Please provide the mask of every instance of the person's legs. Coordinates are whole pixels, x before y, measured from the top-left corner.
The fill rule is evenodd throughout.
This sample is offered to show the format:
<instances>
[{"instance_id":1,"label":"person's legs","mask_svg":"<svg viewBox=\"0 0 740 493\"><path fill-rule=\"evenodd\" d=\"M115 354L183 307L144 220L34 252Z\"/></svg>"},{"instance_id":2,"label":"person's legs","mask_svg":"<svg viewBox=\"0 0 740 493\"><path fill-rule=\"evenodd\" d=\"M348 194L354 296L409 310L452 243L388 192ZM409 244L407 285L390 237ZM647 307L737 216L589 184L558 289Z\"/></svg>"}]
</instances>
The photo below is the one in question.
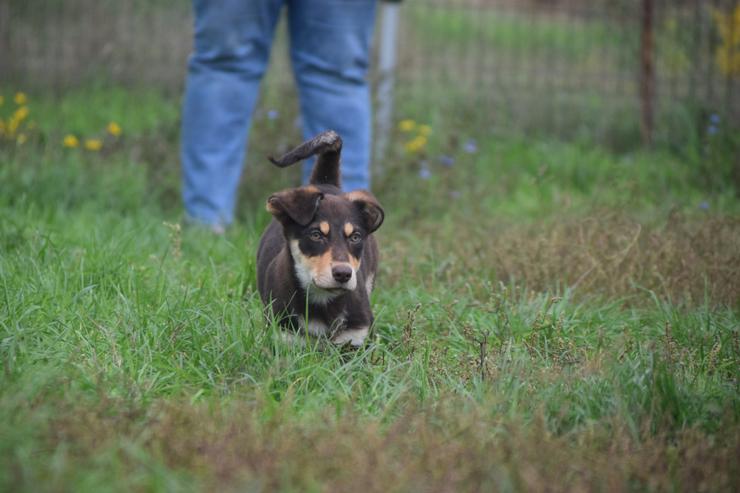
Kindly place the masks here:
<instances>
[{"instance_id":1,"label":"person's legs","mask_svg":"<svg viewBox=\"0 0 740 493\"><path fill-rule=\"evenodd\" d=\"M343 189L349 191L370 186L371 106L367 76L375 15L375 0L293 0L288 2L289 29L291 40L291 58L300 96L300 104L304 125L304 135L307 139L325 130L331 129L337 131L343 139L342 162L342 173ZM305 183L310 175L311 164L304 166L303 178Z\"/></svg>"},{"instance_id":2,"label":"person's legs","mask_svg":"<svg viewBox=\"0 0 740 493\"><path fill-rule=\"evenodd\" d=\"M260 80L266 68L275 27L283 0L194 0L195 26L194 53L190 56L183 108L181 155L183 175L183 198L187 215L194 221L215 226L223 226L232 222L237 189L243 163L250 120L257 99Z\"/></svg>"}]
</instances>

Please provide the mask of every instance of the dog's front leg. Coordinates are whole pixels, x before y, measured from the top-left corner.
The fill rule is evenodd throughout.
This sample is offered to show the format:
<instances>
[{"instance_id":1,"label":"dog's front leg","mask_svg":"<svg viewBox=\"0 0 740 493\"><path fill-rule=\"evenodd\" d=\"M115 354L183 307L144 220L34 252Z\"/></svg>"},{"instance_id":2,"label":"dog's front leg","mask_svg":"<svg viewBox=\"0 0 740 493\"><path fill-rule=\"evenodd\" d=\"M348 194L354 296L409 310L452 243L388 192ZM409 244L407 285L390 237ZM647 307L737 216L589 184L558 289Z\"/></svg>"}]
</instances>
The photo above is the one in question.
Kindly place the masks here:
<instances>
[{"instance_id":1,"label":"dog's front leg","mask_svg":"<svg viewBox=\"0 0 740 493\"><path fill-rule=\"evenodd\" d=\"M345 316L345 322L341 328L332 334L331 340L334 344L341 345L348 345L354 348L362 346L368 334L373 322L373 317L370 306L369 299L364 289L357 289L349 306Z\"/></svg>"},{"instance_id":2,"label":"dog's front leg","mask_svg":"<svg viewBox=\"0 0 740 493\"><path fill-rule=\"evenodd\" d=\"M340 331L333 336L332 342L337 345L343 345L348 344L352 347L356 348L363 345L369 331L369 326L356 328L350 328Z\"/></svg>"}]
</instances>

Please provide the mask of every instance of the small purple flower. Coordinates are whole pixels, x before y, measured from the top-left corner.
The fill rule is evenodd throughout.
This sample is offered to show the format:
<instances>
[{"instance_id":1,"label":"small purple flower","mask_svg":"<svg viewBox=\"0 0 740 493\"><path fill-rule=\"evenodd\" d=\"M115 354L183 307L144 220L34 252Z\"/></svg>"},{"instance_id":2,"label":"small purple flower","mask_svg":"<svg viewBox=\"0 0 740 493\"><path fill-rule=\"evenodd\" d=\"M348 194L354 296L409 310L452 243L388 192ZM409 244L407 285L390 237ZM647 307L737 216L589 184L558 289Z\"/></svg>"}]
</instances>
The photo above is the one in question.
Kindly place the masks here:
<instances>
[{"instance_id":1,"label":"small purple flower","mask_svg":"<svg viewBox=\"0 0 740 493\"><path fill-rule=\"evenodd\" d=\"M477 143L475 139L470 139L464 144L463 149L466 153L472 154L477 152L478 148Z\"/></svg>"},{"instance_id":2,"label":"small purple flower","mask_svg":"<svg viewBox=\"0 0 740 493\"><path fill-rule=\"evenodd\" d=\"M270 109L267 113L267 118L270 120L275 120L279 117L279 113L278 110L274 109Z\"/></svg>"},{"instance_id":3,"label":"small purple flower","mask_svg":"<svg viewBox=\"0 0 740 493\"><path fill-rule=\"evenodd\" d=\"M707 129L708 136L709 135L716 135L718 132L718 128L716 125L712 124L711 123Z\"/></svg>"},{"instance_id":4,"label":"small purple flower","mask_svg":"<svg viewBox=\"0 0 740 493\"><path fill-rule=\"evenodd\" d=\"M439 160L440 164L446 167L452 167L455 163L455 159L453 156L447 155L440 155Z\"/></svg>"},{"instance_id":5,"label":"small purple flower","mask_svg":"<svg viewBox=\"0 0 740 493\"><path fill-rule=\"evenodd\" d=\"M708 210L710 207L709 203L707 201L703 201L699 204L699 208L703 210Z\"/></svg>"},{"instance_id":6,"label":"small purple flower","mask_svg":"<svg viewBox=\"0 0 740 493\"><path fill-rule=\"evenodd\" d=\"M710 115L709 120L711 124L717 125L720 121L720 117L718 114L714 113Z\"/></svg>"},{"instance_id":7,"label":"small purple flower","mask_svg":"<svg viewBox=\"0 0 740 493\"><path fill-rule=\"evenodd\" d=\"M430 178L431 176L431 172L426 161L422 161L421 163L421 167L419 171L419 175L421 179L426 180Z\"/></svg>"}]
</instances>

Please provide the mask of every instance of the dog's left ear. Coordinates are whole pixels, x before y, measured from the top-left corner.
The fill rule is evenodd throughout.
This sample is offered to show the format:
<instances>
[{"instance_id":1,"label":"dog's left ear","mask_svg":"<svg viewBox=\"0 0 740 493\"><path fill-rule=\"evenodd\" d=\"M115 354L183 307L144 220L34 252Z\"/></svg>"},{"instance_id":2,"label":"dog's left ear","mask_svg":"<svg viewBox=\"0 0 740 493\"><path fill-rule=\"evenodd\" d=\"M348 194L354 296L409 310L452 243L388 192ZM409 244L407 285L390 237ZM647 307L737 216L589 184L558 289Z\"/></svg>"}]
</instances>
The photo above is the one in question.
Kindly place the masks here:
<instances>
[{"instance_id":1,"label":"dog's left ear","mask_svg":"<svg viewBox=\"0 0 740 493\"><path fill-rule=\"evenodd\" d=\"M370 192L363 190L358 190L345 194L345 198L355 204L361 211L368 232L372 233L378 229L382 224L384 220L384 211L378 201Z\"/></svg>"},{"instance_id":2,"label":"dog's left ear","mask_svg":"<svg viewBox=\"0 0 740 493\"><path fill-rule=\"evenodd\" d=\"M290 221L294 222L302 226L309 224L315 215L320 202L324 195L318 188L311 186L291 189L276 193L270 196L267 201L266 208L274 217L284 224Z\"/></svg>"}]
</instances>

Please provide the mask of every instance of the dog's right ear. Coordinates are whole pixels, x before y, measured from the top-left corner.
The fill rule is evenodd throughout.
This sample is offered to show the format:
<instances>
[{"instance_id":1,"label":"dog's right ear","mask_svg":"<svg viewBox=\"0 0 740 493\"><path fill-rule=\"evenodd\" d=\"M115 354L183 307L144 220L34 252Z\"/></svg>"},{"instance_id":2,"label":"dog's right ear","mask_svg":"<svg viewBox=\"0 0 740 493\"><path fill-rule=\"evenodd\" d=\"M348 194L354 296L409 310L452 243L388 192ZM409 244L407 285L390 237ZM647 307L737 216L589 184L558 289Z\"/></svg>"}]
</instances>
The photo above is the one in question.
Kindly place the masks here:
<instances>
[{"instance_id":1,"label":"dog's right ear","mask_svg":"<svg viewBox=\"0 0 740 493\"><path fill-rule=\"evenodd\" d=\"M315 215L324 194L317 188L310 186L286 190L275 194L268 198L266 208L275 218L285 225L291 222L304 226L308 225Z\"/></svg>"}]
</instances>

